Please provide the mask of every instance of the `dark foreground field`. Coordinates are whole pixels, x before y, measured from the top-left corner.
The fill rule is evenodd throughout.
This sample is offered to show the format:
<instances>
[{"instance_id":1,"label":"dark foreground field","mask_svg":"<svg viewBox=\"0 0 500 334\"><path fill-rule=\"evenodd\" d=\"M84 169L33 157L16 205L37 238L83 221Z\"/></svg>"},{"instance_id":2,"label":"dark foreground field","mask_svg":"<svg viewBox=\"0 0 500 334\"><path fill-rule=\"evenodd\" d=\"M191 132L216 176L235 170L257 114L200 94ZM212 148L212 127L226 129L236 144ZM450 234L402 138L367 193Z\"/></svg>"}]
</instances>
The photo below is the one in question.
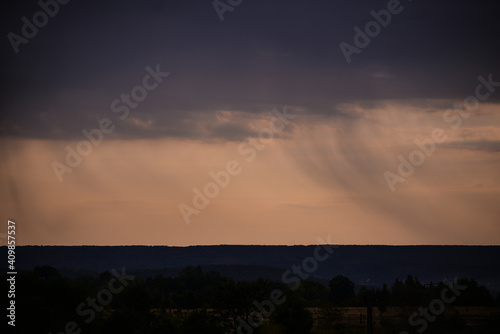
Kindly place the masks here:
<instances>
[{"instance_id":1,"label":"dark foreground field","mask_svg":"<svg viewBox=\"0 0 500 334\"><path fill-rule=\"evenodd\" d=\"M213 271L206 272L200 267L187 267L174 277L159 276L146 278L136 277L127 273L125 269L106 271L95 277L85 276L74 278L63 277L54 267L40 266L32 270L18 273L16 283L16 328L19 333L96 333L122 333L145 334L176 333L180 334L201 333L274 333L293 334L322 333L366 333L370 322L374 333L423 333L499 333L500 299L473 278L459 278L455 280L424 284L411 274L378 288L370 286L357 287L347 276L337 275L324 283L308 280L297 280L292 284L266 279L240 281ZM372 314L370 318L368 305L371 305Z\"/></svg>"}]
</instances>

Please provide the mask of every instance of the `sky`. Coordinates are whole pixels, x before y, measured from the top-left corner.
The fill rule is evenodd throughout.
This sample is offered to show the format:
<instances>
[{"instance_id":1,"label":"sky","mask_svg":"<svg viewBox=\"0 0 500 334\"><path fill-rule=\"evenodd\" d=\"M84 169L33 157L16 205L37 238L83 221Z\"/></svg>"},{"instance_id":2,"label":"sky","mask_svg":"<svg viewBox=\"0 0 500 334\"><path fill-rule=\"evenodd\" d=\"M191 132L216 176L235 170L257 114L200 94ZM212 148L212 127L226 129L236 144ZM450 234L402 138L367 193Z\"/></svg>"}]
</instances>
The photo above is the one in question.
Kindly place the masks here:
<instances>
[{"instance_id":1,"label":"sky","mask_svg":"<svg viewBox=\"0 0 500 334\"><path fill-rule=\"evenodd\" d=\"M172 246L238 244L295 245L318 243L318 237L335 244L390 244L500 245L500 49L496 1L297 1L193 1L162 0L48 1L7 1L0 25L3 33L0 89L0 212L2 221L15 220L17 245L165 245ZM0 230L0 243L5 244L7 227Z\"/></svg>"}]
</instances>

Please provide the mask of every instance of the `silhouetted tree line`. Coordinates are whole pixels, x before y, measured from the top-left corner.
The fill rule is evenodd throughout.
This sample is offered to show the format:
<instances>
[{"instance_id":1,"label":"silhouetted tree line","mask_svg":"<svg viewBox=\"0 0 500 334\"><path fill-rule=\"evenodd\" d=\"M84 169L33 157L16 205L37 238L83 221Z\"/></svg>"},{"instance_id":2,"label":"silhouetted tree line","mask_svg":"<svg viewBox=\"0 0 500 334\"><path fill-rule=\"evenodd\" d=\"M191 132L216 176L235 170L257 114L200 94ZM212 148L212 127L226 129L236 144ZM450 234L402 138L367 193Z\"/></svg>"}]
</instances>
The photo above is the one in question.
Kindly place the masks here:
<instances>
[{"instance_id":1,"label":"silhouetted tree line","mask_svg":"<svg viewBox=\"0 0 500 334\"><path fill-rule=\"evenodd\" d=\"M251 282L237 281L213 271L205 272L199 267L187 267L176 277L136 278L119 292L112 294L112 299L98 305L90 317L90 311L84 316L77 312L77 307L83 302L90 310L88 298L95 298L98 292L109 288L109 282L114 278L110 272L105 272L96 277L63 278L54 268L44 266L18 273L16 285L17 329L24 333L108 333L139 333L143 334L170 333L229 333L243 323L258 323L258 326L247 326L241 333L266 333L307 334L313 327L313 315L307 308L320 308L321 312L316 316L318 325L324 324L328 327L342 320L341 307L366 306L368 298L383 314L390 305L400 307L426 305L433 299L440 298L441 292L446 286L443 282L423 284L415 277L410 275L404 280L397 279L390 288L385 284L380 288L362 287L356 291L354 283L347 277L340 275L331 279L328 287L316 281L301 281L297 286L287 286L281 282L259 279ZM500 295L494 299L488 289L473 279L460 279L456 282L468 286L452 305L460 306L500 306ZM260 319L254 311L261 311L258 305L269 299L272 293L277 290L282 292L282 298L286 298L285 302L268 307Z\"/></svg>"},{"instance_id":2,"label":"silhouetted tree line","mask_svg":"<svg viewBox=\"0 0 500 334\"><path fill-rule=\"evenodd\" d=\"M424 285L417 278L409 274L405 280L396 279L391 288L384 284L382 288L374 288L367 286L362 286L356 295L353 282L345 276L339 275L331 280L329 283L330 288L329 292L330 300L337 306L361 306L365 305L369 294L376 305L392 306L413 305L425 305L434 299L440 299L442 291L447 288L454 285L458 285L466 287L454 301L452 305L459 306L489 306L500 305L500 294L494 299L488 288L480 284L474 279L460 278L453 282L431 282Z\"/></svg>"}]
</instances>

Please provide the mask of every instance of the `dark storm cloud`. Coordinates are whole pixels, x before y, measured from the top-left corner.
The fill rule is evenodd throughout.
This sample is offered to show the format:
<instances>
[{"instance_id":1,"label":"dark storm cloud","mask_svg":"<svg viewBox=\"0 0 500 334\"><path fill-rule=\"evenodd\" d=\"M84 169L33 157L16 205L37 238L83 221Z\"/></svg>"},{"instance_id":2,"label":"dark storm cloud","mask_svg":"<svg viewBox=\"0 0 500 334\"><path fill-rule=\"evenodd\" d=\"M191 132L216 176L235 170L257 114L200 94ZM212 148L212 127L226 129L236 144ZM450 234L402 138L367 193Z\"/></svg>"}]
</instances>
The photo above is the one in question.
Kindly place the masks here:
<instances>
[{"instance_id":1,"label":"dark storm cloud","mask_svg":"<svg viewBox=\"0 0 500 334\"><path fill-rule=\"evenodd\" d=\"M479 140L475 141L470 140L464 141L449 143L445 143L443 146L447 148L462 150L478 151L489 152L500 152L500 141L493 141Z\"/></svg>"},{"instance_id":2,"label":"dark storm cloud","mask_svg":"<svg viewBox=\"0 0 500 334\"><path fill-rule=\"evenodd\" d=\"M370 12L387 8L387 1L245 1L231 12L226 12L224 22L220 21L210 1L72 1L60 7L58 14L15 54L7 38L0 44L3 57L0 101L2 110L1 133L5 136L64 139L79 138L82 129L95 128L100 118L109 117L118 123L115 135L128 138L146 138L168 136L198 138L200 130L207 137L234 139L248 135L248 128L240 125L220 125L204 122L218 110L236 110L251 113L262 113L283 105L300 106L312 113L337 114L336 104L349 101L381 99L464 98L472 93L477 75L500 74L496 2L402 1L403 11L392 18L392 22L358 54L353 55L353 62L348 65L338 46L340 42L353 43L354 26L363 27L371 19ZM156 66L172 74L131 113L130 117L153 125L120 123L110 109L111 101L141 83L146 66ZM10 1L1 22L3 36L11 32L20 34L22 16L30 18L39 8L35 1L27 2Z\"/></svg>"}]
</instances>

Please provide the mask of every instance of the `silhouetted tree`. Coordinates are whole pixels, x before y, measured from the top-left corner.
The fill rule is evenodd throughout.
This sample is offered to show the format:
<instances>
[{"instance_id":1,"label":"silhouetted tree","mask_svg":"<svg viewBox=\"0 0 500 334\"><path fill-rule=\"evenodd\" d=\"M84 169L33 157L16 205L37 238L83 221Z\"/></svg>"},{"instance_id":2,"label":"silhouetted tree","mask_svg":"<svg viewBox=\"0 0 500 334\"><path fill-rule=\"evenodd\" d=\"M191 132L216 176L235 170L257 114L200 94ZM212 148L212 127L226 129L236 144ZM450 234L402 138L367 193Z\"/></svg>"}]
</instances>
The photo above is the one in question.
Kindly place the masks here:
<instances>
[{"instance_id":1,"label":"silhouetted tree","mask_svg":"<svg viewBox=\"0 0 500 334\"><path fill-rule=\"evenodd\" d=\"M57 279L61 277L57 269L50 266L36 266L34 269L34 274L40 278L43 279Z\"/></svg>"},{"instance_id":2,"label":"silhouetted tree","mask_svg":"<svg viewBox=\"0 0 500 334\"><path fill-rule=\"evenodd\" d=\"M333 305L342 306L346 305L348 301L354 300L355 296L354 287L354 283L347 277L342 275L338 275L332 279L329 283L330 291L330 300L335 304Z\"/></svg>"},{"instance_id":3,"label":"silhouetted tree","mask_svg":"<svg viewBox=\"0 0 500 334\"><path fill-rule=\"evenodd\" d=\"M376 293L376 302L380 315L380 321L382 322L384 321L383 314L384 313L386 312L387 308L391 301L391 294L389 290L388 289L387 284L384 283L382 289L383 290L377 290Z\"/></svg>"},{"instance_id":4,"label":"silhouetted tree","mask_svg":"<svg viewBox=\"0 0 500 334\"><path fill-rule=\"evenodd\" d=\"M271 317L273 323L278 325L277 333L286 334L305 334L309 333L313 325L313 319L312 315L308 310L304 308L304 300L287 288L284 291L286 299L285 302L277 306Z\"/></svg>"},{"instance_id":5,"label":"silhouetted tree","mask_svg":"<svg viewBox=\"0 0 500 334\"><path fill-rule=\"evenodd\" d=\"M329 299L329 289L324 285L318 282L306 280L307 281L302 281L298 289L297 288L297 293L304 299L308 307L315 307L327 303Z\"/></svg>"},{"instance_id":6,"label":"silhouetted tree","mask_svg":"<svg viewBox=\"0 0 500 334\"><path fill-rule=\"evenodd\" d=\"M493 306L495 302L489 291L485 286L480 284L474 279L457 279L456 284L462 285L468 287L462 291L461 291L455 303L456 305L471 306Z\"/></svg>"}]
</instances>

